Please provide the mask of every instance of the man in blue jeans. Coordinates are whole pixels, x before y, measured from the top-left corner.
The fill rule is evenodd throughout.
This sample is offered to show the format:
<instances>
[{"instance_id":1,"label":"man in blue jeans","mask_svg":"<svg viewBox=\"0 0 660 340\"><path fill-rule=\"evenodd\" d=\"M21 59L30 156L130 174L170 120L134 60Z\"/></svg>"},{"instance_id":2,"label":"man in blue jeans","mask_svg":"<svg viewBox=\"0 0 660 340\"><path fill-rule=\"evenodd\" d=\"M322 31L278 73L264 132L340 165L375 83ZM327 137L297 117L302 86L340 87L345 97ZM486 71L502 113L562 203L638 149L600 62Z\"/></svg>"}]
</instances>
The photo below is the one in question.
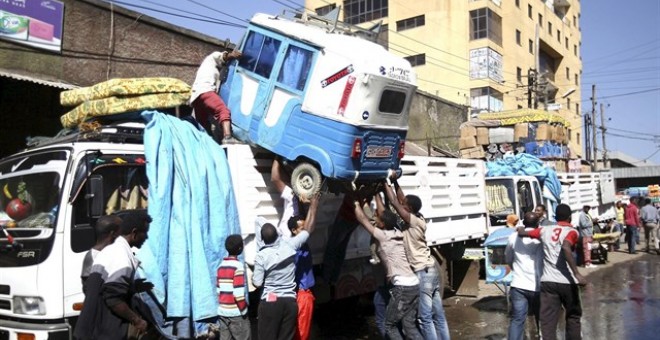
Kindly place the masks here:
<instances>
[{"instance_id":1,"label":"man in blue jeans","mask_svg":"<svg viewBox=\"0 0 660 340\"><path fill-rule=\"evenodd\" d=\"M396 182L393 182L397 192L396 196L391 186L385 184L385 192L389 201L407 226L403 229L404 245L408 261L415 272L420 282L418 317L420 322L421 332L425 340L451 339L442 303L440 275L426 241L426 221L420 212L422 205L421 199L417 196L413 195L404 196L403 192ZM384 206L379 201L380 196L376 196L378 208Z\"/></svg>"},{"instance_id":2,"label":"man in blue jeans","mask_svg":"<svg viewBox=\"0 0 660 340\"><path fill-rule=\"evenodd\" d=\"M540 281L543 265L543 249L540 241L535 239L527 238L520 238L517 233L513 233L509 238L505 251L505 262L510 265L513 271L513 276L509 295L511 306L511 318L508 333L508 340L521 340L524 338L525 323L530 308L535 318L536 328L536 334L538 335L539 328L540 294ZM538 227L539 221L539 214L529 212L524 215L523 224L528 231Z\"/></svg>"},{"instance_id":3,"label":"man in blue jeans","mask_svg":"<svg viewBox=\"0 0 660 340\"><path fill-rule=\"evenodd\" d=\"M406 256L403 243L403 234L395 228L397 224L397 216L392 212L386 209L375 216L376 226L372 225L363 210L363 202L355 200L355 215L360 225L374 237L379 244L379 256L385 267L388 282L392 284L390 301L388 302L385 314L385 326L387 338L393 340L403 339L399 332L398 325L401 321L406 339L423 339L415 323L415 315L418 308L419 294L419 280L409 265Z\"/></svg>"}]
</instances>

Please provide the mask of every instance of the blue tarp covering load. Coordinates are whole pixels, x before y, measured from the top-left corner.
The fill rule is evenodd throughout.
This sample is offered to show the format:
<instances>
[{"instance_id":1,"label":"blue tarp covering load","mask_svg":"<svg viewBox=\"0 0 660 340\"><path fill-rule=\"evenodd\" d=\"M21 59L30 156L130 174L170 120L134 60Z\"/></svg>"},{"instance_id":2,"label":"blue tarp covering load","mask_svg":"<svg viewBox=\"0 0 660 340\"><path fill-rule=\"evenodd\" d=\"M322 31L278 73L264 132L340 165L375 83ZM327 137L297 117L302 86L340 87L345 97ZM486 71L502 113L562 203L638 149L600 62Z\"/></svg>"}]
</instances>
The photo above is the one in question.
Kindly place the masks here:
<instances>
[{"instance_id":1,"label":"blue tarp covering load","mask_svg":"<svg viewBox=\"0 0 660 340\"><path fill-rule=\"evenodd\" d=\"M486 177L511 176L535 176L543 187L543 193L544 197L552 201L554 206L560 202L561 184L554 170L550 168L544 167L543 162L536 157L529 154L521 153L515 155L505 155L503 158L496 161L486 162L487 172ZM548 208L554 209L553 206Z\"/></svg>"},{"instance_id":2,"label":"blue tarp covering load","mask_svg":"<svg viewBox=\"0 0 660 340\"><path fill-rule=\"evenodd\" d=\"M153 218L147 240L138 254L142 269L141 275L154 284L153 295L158 301L158 305L144 293L140 296L150 307L160 329L166 334L184 338L194 337L191 329L201 329L204 324L203 320L217 316L216 270L225 254L224 241L228 235L239 232L239 220L227 160L223 149L204 132L197 130L194 126L175 117L154 111L146 111L141 114L147 122L144 134L145 156L147 160L146 170L149 183L149 214Z\"/></svg>"}]
</instances>

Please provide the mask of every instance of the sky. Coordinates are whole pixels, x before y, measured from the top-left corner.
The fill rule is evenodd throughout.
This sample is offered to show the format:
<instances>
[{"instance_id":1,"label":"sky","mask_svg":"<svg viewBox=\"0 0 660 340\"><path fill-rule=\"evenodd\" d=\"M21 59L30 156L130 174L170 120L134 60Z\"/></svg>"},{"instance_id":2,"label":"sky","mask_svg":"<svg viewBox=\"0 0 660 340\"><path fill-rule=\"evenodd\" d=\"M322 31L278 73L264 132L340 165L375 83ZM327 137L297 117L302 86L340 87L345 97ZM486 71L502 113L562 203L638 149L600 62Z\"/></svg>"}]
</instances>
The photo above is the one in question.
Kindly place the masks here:
<instances>
[{"instance_id":1,"label":"sky","mask_svg":"<svg viewBox=\"0 0 660 340\"><path fill-rule=\"evenodd\" d=\"M582 91L581 111L591 113L591 99L592 85L596 84L596 124L600 127L600 104L604 104L607 150L620 151L641 161L638 165L660 164L660 25L660 0L581 0L581 13L583 73L581 81ZM222 40L228 39L235 43L239 42L248 20L256 13L280 14L284 9L303 8L304 0L122 0L115 3L177 25L198 31ZM598 149L603 150L600 129L597 138ZM162 12L153 12L149 8ZM448 1L465 1L461 0L443 0ZM132 4L142 8L127 5Z\"/></svg>"}]
</instances>

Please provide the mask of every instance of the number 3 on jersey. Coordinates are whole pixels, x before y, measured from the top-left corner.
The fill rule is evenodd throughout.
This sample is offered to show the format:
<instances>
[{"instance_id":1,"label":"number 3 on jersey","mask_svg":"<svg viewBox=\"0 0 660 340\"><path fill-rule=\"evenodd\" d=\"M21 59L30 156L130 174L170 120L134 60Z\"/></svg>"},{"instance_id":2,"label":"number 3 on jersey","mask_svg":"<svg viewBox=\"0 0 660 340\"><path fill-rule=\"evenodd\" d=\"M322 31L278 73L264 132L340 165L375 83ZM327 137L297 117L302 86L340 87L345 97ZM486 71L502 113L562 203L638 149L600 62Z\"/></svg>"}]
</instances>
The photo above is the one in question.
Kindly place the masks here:
<instances>
[{"instance_id":1,"label":"number 3 on jersey","mask_svg":"<svg viewBox=\"0 0 660 340\"><path fill-rule=\"evenodd\" d=\"M557 242L559 239L562 229L563 228L555 228L554 230L553 228L553 233L552 238L551 238L553 242Z\"/></svg>"}]
</instances>

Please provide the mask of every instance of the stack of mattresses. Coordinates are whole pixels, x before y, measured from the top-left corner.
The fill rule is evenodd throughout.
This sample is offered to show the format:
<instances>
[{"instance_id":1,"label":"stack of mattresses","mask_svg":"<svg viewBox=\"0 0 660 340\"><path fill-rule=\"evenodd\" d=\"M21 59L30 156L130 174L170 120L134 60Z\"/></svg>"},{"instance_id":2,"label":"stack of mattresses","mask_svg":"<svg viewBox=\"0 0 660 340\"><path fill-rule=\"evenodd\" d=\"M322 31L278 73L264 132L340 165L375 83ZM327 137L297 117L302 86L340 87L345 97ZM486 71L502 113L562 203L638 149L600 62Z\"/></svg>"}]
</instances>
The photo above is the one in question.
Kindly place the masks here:
<instances>
[{"instance_id":1,"label":"stack of mattresses","mask_svg":"<svg viewBox=\"0 0 660 340\"><path fill-rule=\"evenodd\" d=\"M149 109L165 109L183 105L189 100L191 89L189 85L179 79L158 77L156 78L140 78L112 79L92 86L62 92L60 96L61 105L68 107L76 107L59 118L64 128L73 128L83 122L105 116L121 114Z\"/></svg>"}]
</instances>

